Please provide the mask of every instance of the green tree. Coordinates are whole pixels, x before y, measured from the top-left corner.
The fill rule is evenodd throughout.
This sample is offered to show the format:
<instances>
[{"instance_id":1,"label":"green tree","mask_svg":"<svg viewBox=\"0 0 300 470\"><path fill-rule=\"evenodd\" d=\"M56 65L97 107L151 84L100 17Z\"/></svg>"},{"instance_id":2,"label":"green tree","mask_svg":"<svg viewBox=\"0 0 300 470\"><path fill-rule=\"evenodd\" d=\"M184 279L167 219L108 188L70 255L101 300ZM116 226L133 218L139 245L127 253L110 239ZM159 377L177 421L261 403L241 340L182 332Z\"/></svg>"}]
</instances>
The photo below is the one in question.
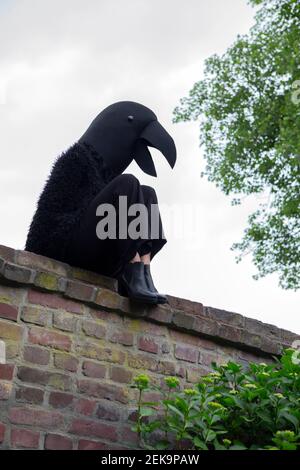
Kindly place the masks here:
<instances>
[{"instance_id":1,"label":"green tree","mask_svg":"<svg viewBox=\"0 0 300 470\"><path fill-rule=\"evenodd\" d=\"M180 100L180 105L174 109L174 122L200 120L200 141L203 146L206 163L204 175L228 195L235 195L232 202L239 204L241 195L260 194L264 196L256 211L251 214L241 242L233 244L232 249L237 250L237 261L250 252L258 273L253 277L258 278L274 272L278 273L281 287L295 290L300 287L300 62L300 0L249 0L253 6L259 5L254 24L248 35L238 36L235 42L222 56L214 55L205 61L204 79L195 83L188 96Z\"/></svg>"}]
</instances>

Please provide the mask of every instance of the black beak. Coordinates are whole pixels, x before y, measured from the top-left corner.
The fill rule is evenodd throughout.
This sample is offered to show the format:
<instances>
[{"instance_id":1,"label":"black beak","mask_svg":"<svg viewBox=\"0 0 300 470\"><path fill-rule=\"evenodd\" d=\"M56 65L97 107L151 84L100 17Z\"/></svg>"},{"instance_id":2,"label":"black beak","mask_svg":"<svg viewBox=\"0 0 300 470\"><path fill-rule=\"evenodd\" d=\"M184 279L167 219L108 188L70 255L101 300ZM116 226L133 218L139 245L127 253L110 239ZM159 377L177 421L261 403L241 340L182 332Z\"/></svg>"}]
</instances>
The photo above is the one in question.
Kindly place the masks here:
<instances>
[{"instance_id":1,"label":"black beak","mask_svg":"<svg viewBox=\"0 0 300 470\"><path fill-rule=\"evenodd\" d=\"M159 122L156 120L149 123L139 137L136 143L134 154L134 158L142 170L146 173L152 176L157 176L153 160L147 146L155 148L163 154L172 168L174 167L176 160L176 149L174 141L172 138Z\"/></svg>"}]
</instances>

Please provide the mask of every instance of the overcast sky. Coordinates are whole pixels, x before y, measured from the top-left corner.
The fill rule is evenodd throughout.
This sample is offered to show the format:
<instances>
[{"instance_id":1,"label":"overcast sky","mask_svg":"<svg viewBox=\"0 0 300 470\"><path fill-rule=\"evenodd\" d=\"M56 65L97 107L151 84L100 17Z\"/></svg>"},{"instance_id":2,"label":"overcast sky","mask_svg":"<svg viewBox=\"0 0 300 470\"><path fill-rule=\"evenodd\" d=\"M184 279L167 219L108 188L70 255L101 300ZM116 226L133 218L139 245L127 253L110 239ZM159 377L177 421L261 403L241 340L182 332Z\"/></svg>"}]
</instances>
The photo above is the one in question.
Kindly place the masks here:
<instances>
[{"instance_id":1,"label":"overcast sky","mask_svg":"<svg viewBox=\"0 0 300 470\"><path fill-rule=\"evenodd\" d=\"M172 124L172 111L179 101L202 75L204 60L212 54L224 52L238 34L246 33L253 23L253 10L243 0L6 0L0 0L0 108L1 132L0 209L0 243L20 249L24 248L27 230L35 208L35 204L54 159L80 137L94 117L107 105L120 100L133 100L150 107L175 140L178 152L177 163L173 171L159 152L152 152L159 178L147 177L134 163L125 171L134 173L142 183L154 186L157 191L168 242L163 249L153 260L153 276L158 289L166 293L202 302L207 305L232 311L300 333L300 294L279 289L276 274L255 282L251 277L256 271L249 257L237 265L230 245L241 238L248 216L260 201L254 197L244 201L241 207L232 207L229 198L200 176L204 164L197 123ZM174 218L168 216L171 205L184 214L184 234L175 233Z\"/></svg>"}]
</instances>

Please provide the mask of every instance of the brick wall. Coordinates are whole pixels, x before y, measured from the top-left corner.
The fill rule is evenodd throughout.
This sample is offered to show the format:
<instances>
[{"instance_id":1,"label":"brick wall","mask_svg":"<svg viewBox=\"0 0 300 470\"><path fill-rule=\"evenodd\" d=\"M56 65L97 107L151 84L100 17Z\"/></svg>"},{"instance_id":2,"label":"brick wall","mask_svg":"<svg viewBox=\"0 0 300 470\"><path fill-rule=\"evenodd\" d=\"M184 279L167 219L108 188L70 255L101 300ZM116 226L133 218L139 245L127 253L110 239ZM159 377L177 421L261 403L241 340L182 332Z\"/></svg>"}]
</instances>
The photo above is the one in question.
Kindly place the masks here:
<instances>
[{"instance_id":1,"label":"brick wall","mask_svg":"<svg viewBox=\"0 0 300 470\"><path fill-rule=\"evenodd\" d=\"M289 346L298 336L292 333L237 314L220 310L187 300L169 296L169 305L151 306L139 306L118 295L115 280L75 268L44 257L0 246L0 339L6 348L6 363L0 365L0 448L61 449L118 449L137 448L136 437L130 428L135 416L135 390L128 387L133 377L142 372L147 372L158 385L166 375L178 376L183 386L196 382L200 375L209 372L211 361L223 362L232 359L245 363L250 360L267 362L280 353L282 346Z\"/></svg>"}]
</instances>

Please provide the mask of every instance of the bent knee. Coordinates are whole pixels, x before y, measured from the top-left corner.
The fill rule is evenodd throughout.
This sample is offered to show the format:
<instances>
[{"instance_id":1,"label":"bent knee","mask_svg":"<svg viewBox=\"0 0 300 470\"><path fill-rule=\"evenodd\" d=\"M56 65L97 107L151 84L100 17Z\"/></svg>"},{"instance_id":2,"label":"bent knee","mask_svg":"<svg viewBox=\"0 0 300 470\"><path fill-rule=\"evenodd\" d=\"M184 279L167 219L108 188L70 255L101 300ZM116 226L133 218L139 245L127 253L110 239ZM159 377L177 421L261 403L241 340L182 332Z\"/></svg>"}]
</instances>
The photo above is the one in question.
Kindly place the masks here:
<instances>
[{"instance_id":1,"label":"bent knee","mask_svg":"<svg viewBox=\"0 0 300 470\"><path fill-rule=\"evenodd\" d=\"M134 186L140 185L140 183L137 177L136 178L133 174L127 173L126 173L119 175L117 178L119 183L125 186L131 187Z\"/></svg>"},{"instance_id":2,"label":"bent knee","mask_svg":"<svg viewBox=\"0 0 300 470\"><path fill-rule=\"evenodd\" d=\"M153 187L146 185L141 185L141 188L144 194L144 195L154 198L152 199L157 199L157 197L155 189Z\"/></svg>"}]
</instances>

